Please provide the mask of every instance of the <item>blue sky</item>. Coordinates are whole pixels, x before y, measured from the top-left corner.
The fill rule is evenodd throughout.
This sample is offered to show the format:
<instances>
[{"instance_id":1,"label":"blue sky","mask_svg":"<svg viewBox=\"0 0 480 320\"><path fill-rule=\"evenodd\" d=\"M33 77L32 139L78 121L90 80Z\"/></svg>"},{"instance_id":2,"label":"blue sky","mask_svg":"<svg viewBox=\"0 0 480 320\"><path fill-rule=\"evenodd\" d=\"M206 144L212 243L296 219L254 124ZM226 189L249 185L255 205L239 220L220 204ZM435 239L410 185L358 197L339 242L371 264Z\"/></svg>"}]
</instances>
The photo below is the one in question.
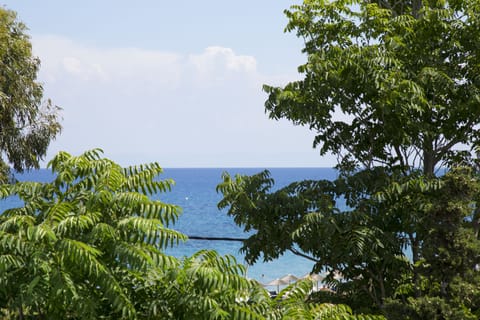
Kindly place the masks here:
<instances>
[{"instance_id":1,"label":"blue sky","mask_svg":"<svg viewBox=\"0 0 480 320\"><path fill-rule=\"evenodd\" d=\"M283 30L287 21L282 11L296 2L273 0L222 1L218 0L188 1L105 0L63 1L0 0L4 6L17 12L18 18L28 26L32 40L34 53L43 61L39 77L45 88L45 95L62 108L64 132L51 145L47 159L61 149L75 154L100 146L108 157L124 165L156 161L165 167L308 167L331 166L335 163L331 157L320 157L318 150L312 149L313 133L306 128L296 127L286 121L268 120L263 104L267 95L261 91L262 84L282 85L299 77L295 69L306 60L301 53L302 42L292 34L285 34Z\"/></svg>"}]
</instances>

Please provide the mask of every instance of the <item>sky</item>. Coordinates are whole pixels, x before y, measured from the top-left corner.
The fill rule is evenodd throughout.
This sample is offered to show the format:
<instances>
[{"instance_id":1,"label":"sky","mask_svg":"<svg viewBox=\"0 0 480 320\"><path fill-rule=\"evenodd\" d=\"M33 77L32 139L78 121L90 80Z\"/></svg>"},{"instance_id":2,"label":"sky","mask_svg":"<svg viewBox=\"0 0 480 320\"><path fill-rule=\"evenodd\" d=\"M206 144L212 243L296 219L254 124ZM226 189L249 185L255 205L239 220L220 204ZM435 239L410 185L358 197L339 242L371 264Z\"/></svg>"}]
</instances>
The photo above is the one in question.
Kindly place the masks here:
<instances>
[{"instance_id":1,"label":"sky","mask_svg":"<svg viewBox=\"0 0 480 320\"><path fill-rule=\"evenodd\" d=\"M249 0L239 1L217 0L187 1L139 0L135 1L113 0L60 1L0 0L0 5L17 12L18 19L27 25L34 53L42 61L38 80L44 85L44 96L63 109L61 113L63 130L59 137L50 145L45 161L61 150L77 155L91 148L102 148L107 157L123 165L157 162L164 167L327 167L334 165L333 157L321 157L318 150L312 148L314 133L307 128L295 126L286 120L278 121L269 119L263 105L268 96L262 90L263 84L280 86L300 78L296 68L307 60L301 52L303 42L293 34L283 32L288 21L282 11L299 1L265 0Z\"/></svg>"}]
</instances>

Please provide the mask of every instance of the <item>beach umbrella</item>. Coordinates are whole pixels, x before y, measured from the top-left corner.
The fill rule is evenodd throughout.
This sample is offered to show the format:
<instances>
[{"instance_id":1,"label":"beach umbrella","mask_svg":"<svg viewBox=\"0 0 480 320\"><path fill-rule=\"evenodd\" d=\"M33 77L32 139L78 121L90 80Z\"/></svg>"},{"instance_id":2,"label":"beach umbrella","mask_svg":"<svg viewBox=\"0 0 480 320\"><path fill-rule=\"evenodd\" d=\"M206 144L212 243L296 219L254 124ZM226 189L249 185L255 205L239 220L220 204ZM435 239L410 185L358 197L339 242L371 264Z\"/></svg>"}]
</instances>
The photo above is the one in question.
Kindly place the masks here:
<instances>
[{"instance_id":1,"label":"beach umbrella","mask_svg":"<svg viewBox=\"0 0 480 320\"><path fill-rule=\"evenodd\" d=\"M288 274L284 276L279 279L285 281L290 284L292 282L299 280L299 278L291 274Z\"/></svg>"},{"instance_id":2,"label":"beach umbrella","mask_svg":"<svg viewBox=\"0 0 480 320\"><path fill-rule=\"evenodd\" d=\"M310 279L314 281L316 281L317 285L316 286L318 291L319 286L319 282L323 281L325 277L319 274L315 273L309 273L311 274L307 274L301 278L306 278Z\"/></svg>"},{"instance_id":3,"label":"beach umbrella","mask_svg":"<svg viewBox=\"0 0 480 320\"><path fill-rule=\"evenodd\" d=\"M283 280L279 278L276 279L271 281L263 285L266 286L277 286L277 292L281 291L279 289L280 285L287 285L289 284L288 281Z\"/></svg>"}]
</instances>

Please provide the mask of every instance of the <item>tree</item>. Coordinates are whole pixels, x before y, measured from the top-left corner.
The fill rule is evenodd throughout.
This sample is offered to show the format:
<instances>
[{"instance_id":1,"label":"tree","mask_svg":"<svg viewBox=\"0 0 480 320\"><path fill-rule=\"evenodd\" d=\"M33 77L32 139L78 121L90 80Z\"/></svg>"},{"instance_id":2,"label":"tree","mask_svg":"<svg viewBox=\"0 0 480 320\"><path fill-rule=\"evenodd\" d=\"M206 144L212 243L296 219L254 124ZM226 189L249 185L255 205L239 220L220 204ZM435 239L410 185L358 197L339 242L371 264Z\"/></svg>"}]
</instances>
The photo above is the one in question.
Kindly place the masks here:
<instances>
[{"instance_id":1,"label":"tree","mask_svg":"<svg viewBox=\"0 0 480 320\"><path fill-rule=\"evenodd\" d=\"M32 49L29 36L25 33L26 29L25 25L18 21L14 12L0 7L0 141L0 179L4 182L9 176L9 164L17 171L38 167L40 159L45 155L50 141L55 138L61 129L58 119L59 108L53 105L50 100L42 101L43 93L43 87L36 79L40 64L40 60L32 55Z\"/></svg>"},{"instance_id":2,"label":"tree","mask_svg":"<svg viewBox=\"0 0 480 320\"><path fill-rule=\"evenodd\" d=\"M450 169L460 165L476 167L475 151L479 144L480 100L480 50L474 39L480 35L480 2L475 0L457 1L313 1L290 7L286 14L289 19L286 31L295 31L305 42L306 63L298 68L304 78L281 87L263 86L269 97L264 105L271 119L287 119L298 125L305 125L315 132L314 147L319 147L322 155L330 152L338 157L339 178L334 181L310 181L298 182L273 192L273 181L266 172L250 177L232 177L226 174L217 189L225 196L219 204L246 230L255 232L242 246L251 263L263 256L265 260L274 259L287 250L315 260L317 270L326 269L333 284L333 271L341 271L345 279L336 285L351 306L357 309L385 310L387 298L401 297L414 299L431 295L451 306L473 312L479 305L461 305L453 287L458 278L442 279L441 273L446 264L455 269L459 260L463 272L455 271L465 285L467 270L472 270L478 261L477 250L478 245L477 178L475 172L454 171L451 175L436 177L439 167ZM445 287L434 293L426 291L426 282ZM467 181L453 193L449 191L455 179ZM443 265L431 264L439 255L444 257ZM444 227L455 216L455 223L447 232ZM405 257L405 248L411 248L412 258ZM343 199L348 208L338 208L338 202ZM408 294L402 296L401 291L408 287ZM427 268L430 281L424 281ZM447 233L450 241L442 242Z\"/></svg>"},{"instance_id":3,"label":"tree","mask_svg":"<svg viewBox=\"0 0 480 320\"><path fill-rule=\"evenodd\" d=\"M156 277L152 277L144 287L140 287L140 291L146 293L146 299L138 299L139 303L146 300L145 308L147 306L149 317L154 317L160 319L188 319L192 318L201 319L258 319L263 317L265 309L269 309L271 302L266 291L255 282L245 278L246 271L244 266L237 263L233 256L219 256L215 251L207 250L202 250L189 257L185 257L178 268L172 268Z\"/></svg>"},{"instance_id":4,"label":"tree","mask_svg":"<svg viewBox=\"0 0 480 320\"><path fill-rule=\"evenodd\" d=\"M76 158L64 152L59 153L49 164L55 176L51 183L22 182L1 185L0 192L2 198L17 196L24 202L24 206L7 210L0 215L0 308L21 319L26 317L49 318L97 318L104 315L113 318L136 318L136 310L132 296L135 289L133 280L144 277L152 270L177 266L179 261L163 253L162 249L187 237L166 227L177 218L179 207L151 199L146 195L169 190L173 182L154 179L163 171L158 164L122 168L110 160L101 158L99 150L92 150Z\"/></svg>"},{"instance_id":5,"label":"tree","mask_svg":"<svg viewBox=\"0 0 480 320\"><path fill-rule=\"evenodd\" d=\"M307 280L293 284L282 291L277 299L271 299L267 291L256 282L245 277L246 269L231 256L220 256L214 251L204 250L180 260L165 254L163 249L186 239L184 235L167 227L178 217L180 207L150 198L171 189L173 181L158 179L162 170L157 163L123 168L109 159L101 158L101 150L90 150L79 156L72 156L65 152L58 153L49 164L55 176L49 183L21 182L0 185L0 197L18 196L23 205L4 211L0 216L0 314L6 319L210 319L296 319L301 314L304 319L331 319L336 316L345 319L383 319L379 317L353 315L348 307L307 303L308 292L313 288L313 281Z\"/></svg>"},{"instance_id":6,"label":"tree","mask_svg":"<svg viewBox=\"0 0 480 320\"><path fill-rule=\"evenodd\" d=\"M223 198L219 204L219 208L228 208L228 214L232 215L236 223L244 227L245 231L256 231L244 243L242 249L245 253L247 262L254 263L261 257L268 261L276 258L288 250L307 258L315 262L314 272L326 271L330 273L326 280L340 291L346 302L357 311L364 311L360 308L377 308L382 305L383 299L394 294L396 282L401 275L408 271L410 266L402 251L405 241L397 231L402 230L394 215L384 217L381 208L383 203L373 198L365 198L362 194L370 194L381 178L387 186L388 177L380 169L376 172L362 171L353 176L332 181L308 181L296 182L278 190L272 191L274 184L267 171L253 176L237 176L233 178L226 173L223 177L223 181L217 188L223 194ZM340 211L336 206L336 201L341 195L353 209ZM343 283L334 279L335 272L341 272L344 279Z\"/></svg>"},{"instance_id":7,"label":"tree","mask_svg":"<svg viewBox=\"0 0 480 320\"><path fill-rule=\"evenodd\" d=\"M389 10L386 1L378 1L381 5L366 1L308 1L285 12L290 20L287 31L296 30L298 36L305 39L305 52L309 62L299 67L305 79L290 83L283 88L263 86L269 95L265 108L272 119L287 118L296 124L307 125L318 134L313 145L321 147L321 155L330 152L340 157L340 165L342 169L369 168L378 165L393 167L398 165L401 169L422 168L425 174L433 174L435 167L443 162L464 159L468 154L452 150L459 144L477 145L479 137L480 102L479 51L475 40L479 27L478 1L412 1L423 5L418 8L406 1L399 1L404 7L400 14Z\"/></svg>"}]
</instances>

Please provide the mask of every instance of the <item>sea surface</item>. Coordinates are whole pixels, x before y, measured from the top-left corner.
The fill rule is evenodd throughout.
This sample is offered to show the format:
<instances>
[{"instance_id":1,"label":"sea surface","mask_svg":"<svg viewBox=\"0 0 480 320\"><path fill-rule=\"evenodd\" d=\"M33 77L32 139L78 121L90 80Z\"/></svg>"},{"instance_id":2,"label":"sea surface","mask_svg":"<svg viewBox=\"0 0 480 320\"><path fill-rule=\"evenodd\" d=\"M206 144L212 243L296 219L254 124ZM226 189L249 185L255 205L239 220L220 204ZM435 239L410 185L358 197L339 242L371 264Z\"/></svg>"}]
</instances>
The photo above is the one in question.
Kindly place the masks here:
<instances>
[{"instance_id":1,"label":"sea surface","mask_svg":"<svg viewBox=\"0 0 480 320\"><path fill-rule=\"evenodd\" d=\"M243 238L249 236L243 230L234 223L233 218L227 215L225 210L218 210L217 205L222 196L216 192L216 187L221 181L222 172L229 172L232 176L238 173L250 175L260 172L264 168L166 168L159 179L173 179L175 184L171 192L161 194L157 197L167 203L179 205L182 209L182 213L178 220L172 228L190 236L213 237L230 237ZM269 262L259 262L247 267L247 277L258 279L262 284L291 273L299 278L312 271L313 264L310 260L287 253L277 260ZM189 240L176 247L168 249L168 253L177 257L189 256L202 249L214 249L223 255L227 254L235 256L240 263L244 263L244 258L240 251L241 243L229 241ZM308 179L334 179L337 174L335 170L330 168L270 168L269 170L275 182L274 190L293 182ZM16 178L21 181L33 181L46 182L51 181L53 177L50 171L46 169L40 169L17 175ZM20 205L19 200L12 198L0 201L0 211L6 208Z\"/></svg>"}]
</instances>

